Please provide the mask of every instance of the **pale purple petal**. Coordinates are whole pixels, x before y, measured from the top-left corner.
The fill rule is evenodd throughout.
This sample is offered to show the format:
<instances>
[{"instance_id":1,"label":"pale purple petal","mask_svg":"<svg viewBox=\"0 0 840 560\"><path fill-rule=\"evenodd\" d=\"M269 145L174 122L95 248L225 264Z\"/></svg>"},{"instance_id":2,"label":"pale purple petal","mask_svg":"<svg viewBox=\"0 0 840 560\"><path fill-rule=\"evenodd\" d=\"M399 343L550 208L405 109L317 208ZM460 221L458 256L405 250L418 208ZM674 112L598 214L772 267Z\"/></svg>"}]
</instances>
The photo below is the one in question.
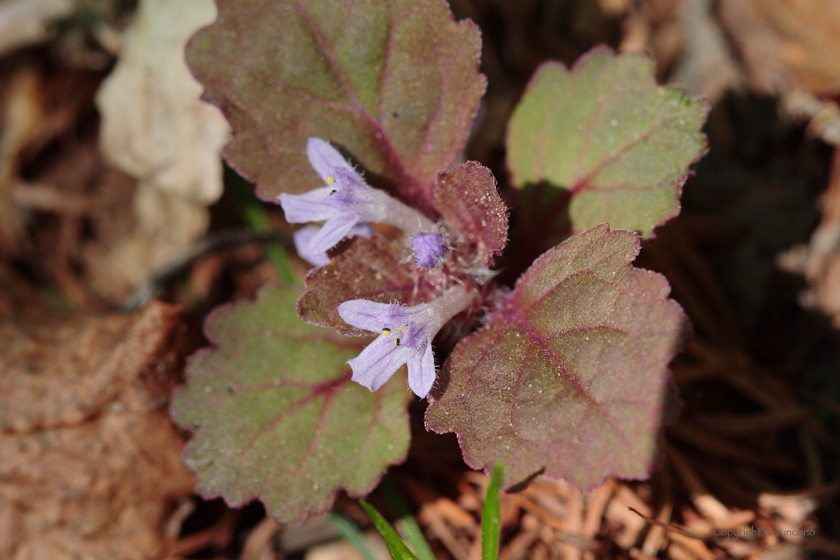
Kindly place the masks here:
<instances>
[{"instance_id":1,"label":"pale purple petal","mask_svg":"<svg viewBox=\"0 0 840 560\"><path fill-rule=\"evenodd\" d=\"M304 223L316 221L324 221L337 214L337 210L330 205L324 203L332 189L325 187L321 187L300 195L281 193L278 198L284 212L286 220L290 223Z\"/></svg>"},{"instance_id":2,"label":"pale purple petal","mask_svg":"<svg viewBox=\"0 0 840 560\"><path fill-rule=\"evenodd\" d=\"M406 359L411 351L395 345L391 339L380 336L366 347L357 357L348 361L353 371L352 380L366 387L371 391L375 391L385 383L402 365L406 363Z\"/></svg>"},{"instance_id":3,"label":"pale purple petal","mask_svg":"<svg viewBox=\"0 0 840 560\"><path fill-rule=\"evenodd\" d=\"M382 333L359 357L349 362L354 370L353 379L374 390L383 383L403 362L408 364L409 385L412 391L423 399L427 396L435 382L436 374L431 340L445 323L472 303L475 293L459 285L450 288L433 301L409 307L401 305L380 303L363 300L352 300L338 305L338 311L343 320L352 325L365 330Z\"/></svg>"},{"instance_id":4,"label":"pale purple petal","mask_svg":"<svg viewBox=\"0 0 840 560\"><path fill-rule=\"evenodd\" d=\"M314 266L323 266L329 263L330 259L326 251L320 253L310 254L309 249L312 238L317 234L321 227L313 224L304 227L294 232L293 239L296 250L299 256ZM348 235L348 237L358 236L368 238L372 236L373 230L369 224L356 224Z\"/></svg>"},{"instance_id":5,"label":"pale purple petal","mask_svg":"<svg viewBox=\"0 0 840 560\"><path fill-rule=\"evenodd\" d=\"M308 225L294 232L293 239L295 247L299 256L314 266L323 266L329 263L329 257L326 252L311 254L309 252L309 247L311 239L316 235L321 226L313 225Z\"/></svg>"},{"instance_id":6,"label":"pale purple petal","mask_svg":"<svg viewBox=\"0 0 840 560\"><path fill-rule=\"evenodd\" d=\"M410 389L420 398L425 398L430 391L435 381L436 375L433 352L430 341L422 349L414 351L407 361L408 367L408 380Z\"/></svg>"},{"instance_id":7,"label":"pale purple petal","mask_svg":"<svg viewBox=\"0 0 840 560\"><path fill-rule=\"evenodd\" d=\"M309 137L307 144L307 154L310 164L326 184L336 180L336 171L340 169L344 169L360 181L362 181L361 177L355 170L336 149L327 142L319 138L313 137Z\"/></svg>"},{"instance_id":8,"label":"pale purple petal","mask_svg":"<svg viewBox=\"0 0 840 560\"><path fill-rule=\"evenodd\" d=\"M393 328L400 325L383 325L379 317L391 307L397 307L392 304L382 303L359 299L345 302L339 305L337 309L340 316L345 322L357 328L378 333L386 326Z\"/></svg>"},{"instance_id":9,"label":"pale purple petal","mask_svg":"<svg viewBox=\"0 0 840 560\"><path fill-rule=\"evenodd\" d=\"M340 214L327 220L316 234L311 238L308 250L308 254L314 254L325 252L333 247L350 234L358 220L357 216L350 214Z\"/></svg>"}]
</instances>

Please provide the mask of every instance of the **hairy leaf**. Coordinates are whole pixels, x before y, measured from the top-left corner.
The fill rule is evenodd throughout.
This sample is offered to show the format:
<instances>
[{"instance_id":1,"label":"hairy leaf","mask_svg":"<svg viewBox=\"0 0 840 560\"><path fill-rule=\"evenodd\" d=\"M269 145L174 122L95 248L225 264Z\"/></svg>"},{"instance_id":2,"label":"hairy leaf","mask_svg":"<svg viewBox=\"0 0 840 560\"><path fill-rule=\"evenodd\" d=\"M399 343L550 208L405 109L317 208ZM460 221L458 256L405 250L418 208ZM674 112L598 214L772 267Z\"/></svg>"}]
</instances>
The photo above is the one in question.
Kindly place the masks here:
<instances>
[{"instance_id":1,"label":"hairy leaf","mask_svg":"<svg viewBox=\"0 0 840 560\"><path fill-rule=\"evenodd\" d=\"M351 372L345 361L356 356L365 344L364 340L347 338L300 321L295 312L296 291L265 287L256 300L220 308L207 318L206 333L216 347L194 354L187 370L187 383L175 397L171 413L178 424L195 431L187 452L187 462L197 473L199 491L206 496L222 496L234 506L259 497L272 517L285 522L297 521L310 513L328 510L340 488L357 497L371 491L387 467L405 458L409 439L405 379L391 381L374 394L350 380Z\"/></svg>"},{"instance_id":2,"label":"hairy leaf","mask_svg":"<svg viewBox=\"0 0 840 560\"><path fill-rule=\"evenodd\" d=\"M505 465L505 487L517 484L540 472L566 480L581 488L593 487L609 475L635 479L645 477L654 461L669 362L686 337L688 323L680 306L668 298L669 286L662 275L630 266L639 249L639 237L630 231L611 230L605 223L575 236L541 256L520 279L505 306L490 317L486 327L459 343L439 375L439 387L426 416L426 427L437 432L456 431L468 465L489 471L497 462Z\"/></svg>"},{"instance_id":3,"label":"hairy leaf","mask_svg":"<svg viewBox=\"0 0 840 560\"><path fill-rule=\"evenodd\" d=\"M428 285L417 275L421 272L404 265L411 254L395 243L376 235L369 239L358 237L353 238L345 251L332 258L329 264L310 271L305 280L306 289L296 305L300 318L309 323L326 327L334 327L343 334L354 336L368 335L369 333L346 324L339 316L337 306L343 302L358 299L387 303L396 301L409 305L423 302Z\"/></svg>"},{"instance_id":4,"label":"hairy leaf","mask_svg":"<svg viewBox=\"0 0 840 560\"><path fill-rule=\"evenodd\" d=\"M616 54L603 47L586 54L569 72L561 63L547 62L537 70L510 121L507 137L507 160L515 185L522 187L546 182L565 192L552 210L557 213L568 212L574 232L603 222L650 236L653 228L680 213L679 197L691 163L697 160L705 151L706 139L701 131L708 109L706 102L689 99L679 89L656 86L652 60L639 53Z\"/></svg>"},{"instance_id":5,"label":"hairy leaf","mask_svg":"<svg viewBox=\"0 0 840 560\"><path fill-rule=\"evenodd\" d=\"M221 108L236 133L224 152L229 164L258 186L258 194L268 200L282 192L301 193L321 184L316 174L305 161L306 138L316 136L330 141L354 158L368 173L388 181L400 194L423 205L431 203L431 191L437 172L450 166L461 153L486 84L479 72L480 34L472 21L455 22L444 0L218 0L219 20L193 37L187 51L188 62L197 78L206 86L205 98Z\"/></svg>"},{"instance_id":6,"label":"hairy leaf","mask_svg":"<svg viewBox=\"0 0 840 560\"><path fill-rule=\"evenodd\" d=\"M507 210L497 191L495 178L490 170L478 163L472 161L461 165L453 171L439 173L434 193L436 206L449 225L458 231L465 239L481 265L487 265L493 257L502 251L507 240Z\"/></svg>"}]
</instances>

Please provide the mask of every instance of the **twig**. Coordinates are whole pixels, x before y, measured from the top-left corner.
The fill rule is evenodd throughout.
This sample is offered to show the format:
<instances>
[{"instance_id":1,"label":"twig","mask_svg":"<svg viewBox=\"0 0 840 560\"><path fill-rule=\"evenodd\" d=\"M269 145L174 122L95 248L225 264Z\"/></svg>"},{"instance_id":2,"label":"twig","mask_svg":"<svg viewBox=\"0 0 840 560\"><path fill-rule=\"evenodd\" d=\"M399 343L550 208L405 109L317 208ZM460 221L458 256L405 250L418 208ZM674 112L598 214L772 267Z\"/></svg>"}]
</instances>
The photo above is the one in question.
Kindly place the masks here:
<instances>
[{"instance_id":1,"label":"twig","mask_svg":"<svg viewBox=\"0 0 840 560\"><path fill-rule=\"evenodd\" d=\"M277 231L256 232L250 229L230 229L217 232L209 235L202 239L155 272L127 298L123 305L124 310L132 311L144 306L153 296L167 284L182 274L196 261L216 251L253 243L261 243L282 242L287 245L292 246L289 234Z\"/></svg>"},{"instance_id":2,"label":"twig","mask_svg":"<svg viewBox=\"0 0 840 560\"><path fill-rule=\"evenodd\" d=\"M664 528L667 532L679 534L692 539L703 541L703 537L692 533L673 524L667 524L660 521L659 520L646 515L633 508L628 506L628 509L652 524Z\"/></svg>"}]
</instances>

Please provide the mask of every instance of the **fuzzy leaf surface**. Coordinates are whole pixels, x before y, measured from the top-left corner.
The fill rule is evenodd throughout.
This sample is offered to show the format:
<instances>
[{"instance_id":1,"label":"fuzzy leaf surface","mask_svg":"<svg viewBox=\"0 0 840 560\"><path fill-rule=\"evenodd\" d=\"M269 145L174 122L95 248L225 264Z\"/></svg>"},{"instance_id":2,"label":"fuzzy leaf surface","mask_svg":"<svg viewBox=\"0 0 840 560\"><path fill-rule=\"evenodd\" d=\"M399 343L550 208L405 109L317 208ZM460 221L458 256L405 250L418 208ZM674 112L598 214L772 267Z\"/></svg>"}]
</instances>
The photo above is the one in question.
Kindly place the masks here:
<instances>
[{"instance_id":1,"label":"fuzzy leaf surface","mask_svg":"<svg viewBox=\"0 0 840 560\"><path fill-rule=\"evenodd\" d=\"M206 87L205 98L221 108L234 130L234 137L223 152L230 165L258 186L258 195L271 200L281 192L300 193L320 186L320 179L307 163L304 146L311 135L328 140L351 157L368 172L367 180L384 179L401 195L422 205L428 205L437 172L450 166L461 153L485 87L485 78L477 72L481 46L479 29L470 21L455 22L445 0L217 0L219 17L216 23L196 34L187 50L187 60L195 76Z\"/></svg>"},{"instance_id":2,"label":"fuzzy leaf surface","mask_svg":"<svg viewBox=\"0 0 840 560\"><path fill-rule=\"evenodd\" d=\"M606 48L597 48L580 59L570 71L557 62L547 62L539 67L511 118L507 135L507 161L515 186L524 187L546 183L565 192L554 209L555 213L567 212L575 233L605 221L615 228L631 229L648 237L653 229L679 213L682 186L689 173L689 166L705 152L706 139L701 130L708 111L707 103L689 98L676 88L658 86L655 81L653 61L639 53L616 54Z\"/></svg>"},{"instance_id":3,"label":"fuzzy leaf surface","mask_svg":"<svg viewBox=\"0 0 840 560\"><path fill-rule=\"evenodd\" d=\"M300 318L309 323L325 327L333 327L343 334L353 336L369 335L368 331L357 329L344 322L338 314L337 307L344 302L357 299L386 303L397 301L409 305L422 302L426 284L416 274L420 273L405 265L411 254L399 245L375 234L372 238L355 237L350 241L346 250L332 258L329 264L310 270L305 279L306 289L296 305Z\"/></svg>"},{"instance_id":4,"label":"fuzzy leaf surface","mask_svg":"<svg viewBox=\"0 0 840 560\"><path fill-rule=\"evenodd\" d=\"M630 266L641 246L637 234L602 224L575 236L541 256L521 278L505 306L490 317L486 326L458 344L439 375L439 387L426 414L426 427L432 431L457 433L467 464L489 472L497 462L505 466L505 488L523 482L536 473L565 479L583 490L598 484L608 475L635 480L647 476L655 457L669 362L684 341L689 326L681 307L668 298L669 285L662 275Z\"/></svg>"},{"instance_id":5,"label":"fuzzy leaf surface","mask_svg":"<svg viewBox=\"0 0 840 560\"><path fill-rule=\"evenodd\" d=\"M471 161L457 167L454 171L447 171L439 173L435 189L435 204L447 223L462 235L481 265L488 265L493 257L501 252L507 242L508 216L506 207L498 193L495 179L490 170L476 162Z\"/></svg>"},{"instance_id":6,"label":"fuzzy leaf surface","mask_svg":"<svg viewBox=\"0 0 840 560\"><path fill-rule=\"evenodd\" d=\"M302 322L295 313L296 291L269 287L262 290L256 302L244 302L216 309L207 319L206 334L216 347L195 353L187 367L187 384L176 394L171 411L174 421L195 433L187 449L187 462L197 473L199 492L205 496L223 496L230 505L238 506L258 497L265 505L269 514L282 522L294 522L311 513L321 512L329 508L341 488L353 496L362 496L374 488L387 466L405 459L409 440L405 376L397 376L374 393L350 381L351 371L345 361L356 356L368 341L346 337Z\"/></svg>"}]
</instances>

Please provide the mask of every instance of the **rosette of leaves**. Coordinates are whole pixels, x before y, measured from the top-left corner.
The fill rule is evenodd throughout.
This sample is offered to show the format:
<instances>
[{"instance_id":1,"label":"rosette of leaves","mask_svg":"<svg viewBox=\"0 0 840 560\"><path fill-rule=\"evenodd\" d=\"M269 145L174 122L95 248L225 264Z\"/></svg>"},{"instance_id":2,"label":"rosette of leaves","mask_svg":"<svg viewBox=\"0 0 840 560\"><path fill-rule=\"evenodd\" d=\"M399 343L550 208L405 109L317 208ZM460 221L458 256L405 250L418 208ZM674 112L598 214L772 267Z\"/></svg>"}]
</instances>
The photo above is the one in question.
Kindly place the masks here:
<instances>
[{"instance_id":1,"label":"rosette of leaves","mask_svg":"<svg viewBox=\"0 0 840 560\"><path fill-rule=\"evenodd\" d=\"M655 460L669 362L685 339L689 324L661 275L632 267L642 237L679 212L679 195L690 166L706 149L701 129L708 107L654 81L652 64L645 56L595 49L570 70L552 61L539 68L515 111L508 128L508 159L517 205L506 209L491 171L475 161L457 165L486 83L478 71L481 35L472 21L455 22L444 0L218 0L219 20L193 37L186 60L206 88L205 99L221 108L235 131L224 157L270 201L282 192L301 193L322 185L304 155L308 137L326 138L347 157L374 187L382 188L434 220L449 250L438 266L423 269L412 262L409 240L399 236L356 237L331 252L329 264L311 270L296 308L305 323L292 316L295 307L290 292L265 291L257 303L240 303L210 316L207 331L217 347L201 352L189 365L187 385L174 402L174 419L195 431L188 458L198 474L200 490L236 503L260 497L272 515L285 522L327 508L340 488L358 496L370 490L384 468L405 458L407 391L400 375L372 394L349 382L348 361L367 343L338 315L337 306L351 300L417 305L434 300L444 289L459 284L475 294L473 306L453 319L462 338L450 355L436 354L439 371L425 419L428 430L456 432L468 465L486 470L503 463L507 490L542 472L588 489L607 476L644 478ZM510 289L495 281L495 269L514 269L526 258L533 262ZM286 432L301 414L308 431ZM515 215L518 227L508 235L508 213Z\"/></svg>"}]
</instances>

